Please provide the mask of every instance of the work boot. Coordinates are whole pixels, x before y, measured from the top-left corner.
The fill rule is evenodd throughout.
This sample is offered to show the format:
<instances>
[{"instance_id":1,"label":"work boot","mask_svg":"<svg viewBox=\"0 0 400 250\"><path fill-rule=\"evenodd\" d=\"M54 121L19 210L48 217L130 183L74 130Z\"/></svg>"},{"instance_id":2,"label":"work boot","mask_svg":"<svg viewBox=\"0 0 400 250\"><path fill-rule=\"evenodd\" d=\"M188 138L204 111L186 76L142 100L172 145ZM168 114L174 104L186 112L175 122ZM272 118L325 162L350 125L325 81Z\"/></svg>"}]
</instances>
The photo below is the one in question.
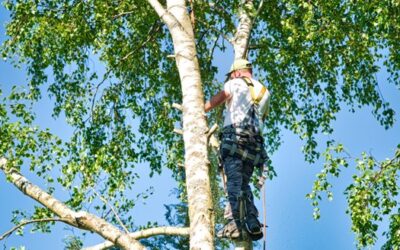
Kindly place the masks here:
<instances>
[{"instance_id":1,"label":"work boot","mask_svg":"<svg viewBox=\"0 0 400 250\"><path fill-rule=\"evenodd\" d=\"M262 226L260 222L258 220L256 216L252 215L250 215L247 219L245 225L246 223L246 230L247 230L249 234L251 239L254 241L261 239L263 236L262 230Z\"/></svg>"},{"instance_id":2,"label":"work boot","mask_svg":"<svg viewBox=\"0 0 400 250\"><path fill-rule=\"evenodd\" d=\"M228 221L228 222L222 229L217 232L217 237L222 238L239 238L241 234L240 231L240 227L238 227L238 223L236 223L234 219L232 219Z\"/></svg>"}]
</instances>

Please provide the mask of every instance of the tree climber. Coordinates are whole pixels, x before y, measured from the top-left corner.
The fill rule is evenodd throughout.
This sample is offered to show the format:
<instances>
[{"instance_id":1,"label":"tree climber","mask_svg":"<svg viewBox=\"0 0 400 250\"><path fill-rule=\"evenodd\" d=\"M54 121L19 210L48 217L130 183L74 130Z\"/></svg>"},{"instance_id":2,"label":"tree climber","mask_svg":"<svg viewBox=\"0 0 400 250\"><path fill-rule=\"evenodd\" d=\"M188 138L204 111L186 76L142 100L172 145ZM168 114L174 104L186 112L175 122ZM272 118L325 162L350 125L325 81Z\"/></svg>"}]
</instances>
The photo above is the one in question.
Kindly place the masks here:
<instances>
[{"instance_id":1,"label":"tree climber","mask_svg":"<svg viewBox=\"0 0 400 250\"><path fill-rule=\"evenodd\" d=\"M252 192L249 183L255 167L263 168L268 158L264 145L262 134L263 118L268 114L270 94L266 88L258 81L252 78L252 66L250 62L244 59L238 59L234 61L228 74L230 80L224 84L224 89L210 99L205 105L206 112L219 105L226 102L224 121L224 126L220 137L221 141L220 151L222 162L227 179L228 203L226 207L224 216L228 222L217 234L218 237L238 238L241 236L241 229L244 226L253 240L261 239L263 234L261 229L261 225L257 218L258 212L255 206ZM245 225L240 224L239 215L240 215L238 198L242 190L245 196L245 208L246 212Z\"/></svg>"}]
</instances>

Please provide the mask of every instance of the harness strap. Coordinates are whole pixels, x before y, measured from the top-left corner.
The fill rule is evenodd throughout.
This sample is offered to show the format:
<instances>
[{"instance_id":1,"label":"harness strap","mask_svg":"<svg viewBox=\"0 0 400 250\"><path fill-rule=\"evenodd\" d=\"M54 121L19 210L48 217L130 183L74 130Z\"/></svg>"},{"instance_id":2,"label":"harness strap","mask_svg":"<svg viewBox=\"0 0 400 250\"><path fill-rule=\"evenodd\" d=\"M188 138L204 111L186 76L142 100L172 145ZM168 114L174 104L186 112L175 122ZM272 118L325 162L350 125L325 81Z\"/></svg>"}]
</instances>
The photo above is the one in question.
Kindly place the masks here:
<instances>
[{"instance_id":1,"label":"harness strap","mask_svg":"<svg viewBox=\"0 0 400 250\"><path fill-rule=\"evenodd\" d=\"M258 166L259 164L263 163L263 159L261 153L257 152L252 152L248 150L237 147L236 143L228 144L224 143L221 145L221 149L229 150L228 151L230 156L231 155L235 155L235 152L242 160L246 160L247 159L253 161L254 166Z\"/></svg>"},{"instance_id":2,"label":"harness strap","mask_svg":"<svg viewBox=\"0 0 400 250\"><path fill-rule=\"evenodd\" d=\"M245 81L249 88L253 103L254 104L258 105L261 100L263 97L266 91L267 90L265 86L262 86L262 87L257 97L254 90L254 85L251 80L251 79L247 77L243 77L241 78Z\"/></svg>"}]
</instances>

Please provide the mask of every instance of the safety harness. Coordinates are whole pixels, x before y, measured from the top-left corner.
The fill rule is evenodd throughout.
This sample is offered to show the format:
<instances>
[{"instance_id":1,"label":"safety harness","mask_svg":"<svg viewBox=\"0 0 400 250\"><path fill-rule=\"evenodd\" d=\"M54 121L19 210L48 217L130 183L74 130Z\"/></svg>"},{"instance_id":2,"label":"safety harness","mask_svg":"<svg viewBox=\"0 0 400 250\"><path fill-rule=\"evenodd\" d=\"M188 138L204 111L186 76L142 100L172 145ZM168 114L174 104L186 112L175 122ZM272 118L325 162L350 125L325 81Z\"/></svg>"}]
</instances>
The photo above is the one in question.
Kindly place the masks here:
<instances>
[{"instance_id":1,"label":"safety harness","mask_svg":"<svg viewBox=\"0 0 400 250\"><path fill-rule=\"evenodd\" d=\"M246 77L242 77L242 78L246 83L249 88L253 104L255 105L259 105L259 103L263 97L267 89L265 86L262 86L262 88L259 93L257 97L254 90L254 84L252 82L250 78Z\"/></svg>"},{"instance_id":2,"label":"safety harness","mask_svg":"<svg viewBox=\"0 0 400 250\"><path fill-rule=\"evenodd\" d=\"M252 106L245 118L240 124L235 124L225 127L224 128L221 140L226 143L221 144L221 153L227 153L232 156L236 156L244 161L249 161L253 162L253 165L257 167L262 167L268 158L264 148L264 141L259 130L258 118L259 104L267 90L268 89L263 85L258 95L255 92L254 85L249 77L242 77L249 89L252 101Z\"/></svg>"},{"instance_id":3,"label":"safety harness","mask_svg":"<svg viewBox=\"0 0 400 250\"><path fill-rule=\"evenodd\" d=\"M257 167L262 174L265 170L265 165L268 160L268 156L264 147L264 141L259 128L259 105L267 90L266 86L263 86L258 94L255 94L254 85L250 78L246 77L242 77L249 89L251 97L251 107L248 113L240 124L236 124L225 127L224 128L220 138L222 142L220 152L222 158L229 155L240 159L244 161L251 162L253 166ZM249 234L253 241L260 239L260 236L255 234ZM264 209L264 238L266 234L265 227L265 218L266 214ZM264 120L267 111L262 116L262 120ZM265 237L264 239L264 247L265 245ZM222 173L223 180L225 179Z\"/></svg>"},{"instance_id":4,"label":"safety harness","mask_svg":"<svg viewBox=\"0 0 400 250\"><path fill-rule=\"evenodd\" d=\"M246 83L250 91L251 96L252 100L253 107L257 113L259 104L262 99L264 95L267 90L267 88L263 85L258 95L257 96L254 89L254 85L249 77L245 77L240 78L243 79ZM267 112L265 112L262 117L262 121L263 120L266 118Z\"/></svg>"}]
</instances>

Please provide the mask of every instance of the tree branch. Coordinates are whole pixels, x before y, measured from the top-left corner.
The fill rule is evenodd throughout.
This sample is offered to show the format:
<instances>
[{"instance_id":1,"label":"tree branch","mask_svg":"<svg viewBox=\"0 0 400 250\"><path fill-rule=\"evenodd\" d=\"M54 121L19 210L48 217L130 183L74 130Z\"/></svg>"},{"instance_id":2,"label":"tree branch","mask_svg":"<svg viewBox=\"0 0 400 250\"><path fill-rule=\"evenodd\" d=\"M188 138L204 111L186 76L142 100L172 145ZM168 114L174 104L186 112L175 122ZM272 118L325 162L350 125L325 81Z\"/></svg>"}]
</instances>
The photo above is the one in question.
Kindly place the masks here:
<instances>
[{"instance_id":1,"label":"tree branch","mask_svg":"<svg viewBox=\"0 0 400 250\"><path fill-rule=\"evenodd\" d=\"M158 33L161 27L161 23L156 21L152 26L149 31L147 35L147 38L143 41L130 52L123 57L119 60L116 66L120 65L123 62L128 59L131 55L135 53L141 49L154 38L154 35ZM91 115L84 121L86 122L91 118L93 113L97 95L100 87L108 78L108 77L112 71L112 68L109 68L103 76L103 78L96 86L91 104Z\"/></svg>"},{"instance_id":2,"label":"tree branch","mask_svg":"<svg viewBox=\"0 0 400 250\"><path fill-rule=\"evenodd\" d=\"M167 9L164 8L158 0L147 0L148 2L153 8L159 16L168 27L172 35L174 28L178 28L182 31L186 33L189 37L193 37L193 29L192 25L188 25L190 26L190 31L183 26L177 19L174 15L169 12L169 8L170 9L174 7L182 7L186 12L186 8L184 6L176 5L171 6Z\"/></svg>"},{"instance_id":3,"label":"tree branch","mask_svg":"<svg viewBox=\"0 0 400 250\"><path fill-rule=\"evenodd\" d=\"M255 22L255 21L259 15L262 9L264 2L264 0L260 0L262 1L260 2L255 15L252 21L253 25Z\"/></svg>"},{"instance_id":4,"label":"tree branch","mask_svg":"<svg viewBox=\"0 0 400 250\"><path fill-rule=\"evenodd\" d=\"M230 38L226 35L220 30L217 29L212 26L211 26L199 19L197 19L198 22L202 24L207 28L211 29L212 30L221 36L228 42L232 44L232 40L234 39Z\"/></svg>"},{"instance_id":5,"label":"tree branch","mask_svg":"<svg viewBox=\"0 0 400 250\"><path fill-rule=\"evenodd\" d=\"M37 186L30 182L14 168L6 168L7 160L0 156L0 168L7 176L8 180L14 184L21 192L38 202L50 210L70 225L81 229L91 231L96 233L105 239L110 241L123 249L146 249L142 244L103 219L84 211L75 212L68 207L62 202L58 200Z\"/></svg>"},{"instance_id":6,"label":"tree branch","mask_svg":"<svg viewBox=\"0 0 400 250\"><path fill-rule=\"evenodd\" d=\"M129 234L129 231L124 224L118 215L118 214L115 210L113 206L103 197L94 189L92 189L93 191L100 199L101 200L107 205L109 206L115 216L117 220L121 226L125 231L125 232Z\"/></svg>"},{"instance_id":7,"label":"tree branch","mask_svg":"<svg viewBox=\"0 0 400 250\"><path fill-rule=\"evenodd\" d=\"M161 4L158 0L147 0L148 2L153 8L159 16L165 23L169 27L171 27L177 24L179 24L174 16L171 15Z\"/></svg>"},{"instance_id":8,"label":"tree branch","mask_svg":"<svg viewBox=\"0 0 400 250\"><path fill-rule=\"evenodd\" d=\"M21 222L21 223L15 226L11 229L6 232L2 235L0 237L0 241L10 236L13 232L26 225L34 223L47 222L51 222L60 221L68 224L68 221L64 219L58 218L44 218L42 219L35 219Z\"/></svg>"},{"instance_id":9,"label":"tree branch","mask_svg":"<svg viewBox=\"0 0 400 250\"><path fill-rule=\"evenodd\" d=\"M113 16L113 18L114 20L123 16L132 14L133 13L135 12L133 11L126 11L128 12L123 12Z\"/></svg>"},{"instance_id":10,"label":"tree branch","mask_svg":"<svg viewBox=\"0 0 400 250\"><path fill-rule=\"evenodd\" d=\"M393 164L396 164L396 161L400 162L400 156L397 156L397 154L394 158L390 159L390 161L385 164L382 163L378 165L376 160L374 160L376 166L380 168L376 175L374 177L371 181L370 184L371 189L372 187L372 185L376 184L376 182L380 177L384 171L385 171L387 167Z\"/></svg>"},{"instance_id":11,"label":"tree branch","mask_svg":"<svg viewBox=\"0 0 400 250\"><path fill-rule=\"evenodd\" d=\"M185 236L189 236L189 228L185 227L184 228L174 227L157 227L159 228L155 228L147 229L129 234L129 236L137 240L154 236L161 235L172 235ZM115 245L111 242L107 241L106 242L93 246L85 248L82 249L84 250L102 250L107 249Z\"/></svg>"}]
</instances>

